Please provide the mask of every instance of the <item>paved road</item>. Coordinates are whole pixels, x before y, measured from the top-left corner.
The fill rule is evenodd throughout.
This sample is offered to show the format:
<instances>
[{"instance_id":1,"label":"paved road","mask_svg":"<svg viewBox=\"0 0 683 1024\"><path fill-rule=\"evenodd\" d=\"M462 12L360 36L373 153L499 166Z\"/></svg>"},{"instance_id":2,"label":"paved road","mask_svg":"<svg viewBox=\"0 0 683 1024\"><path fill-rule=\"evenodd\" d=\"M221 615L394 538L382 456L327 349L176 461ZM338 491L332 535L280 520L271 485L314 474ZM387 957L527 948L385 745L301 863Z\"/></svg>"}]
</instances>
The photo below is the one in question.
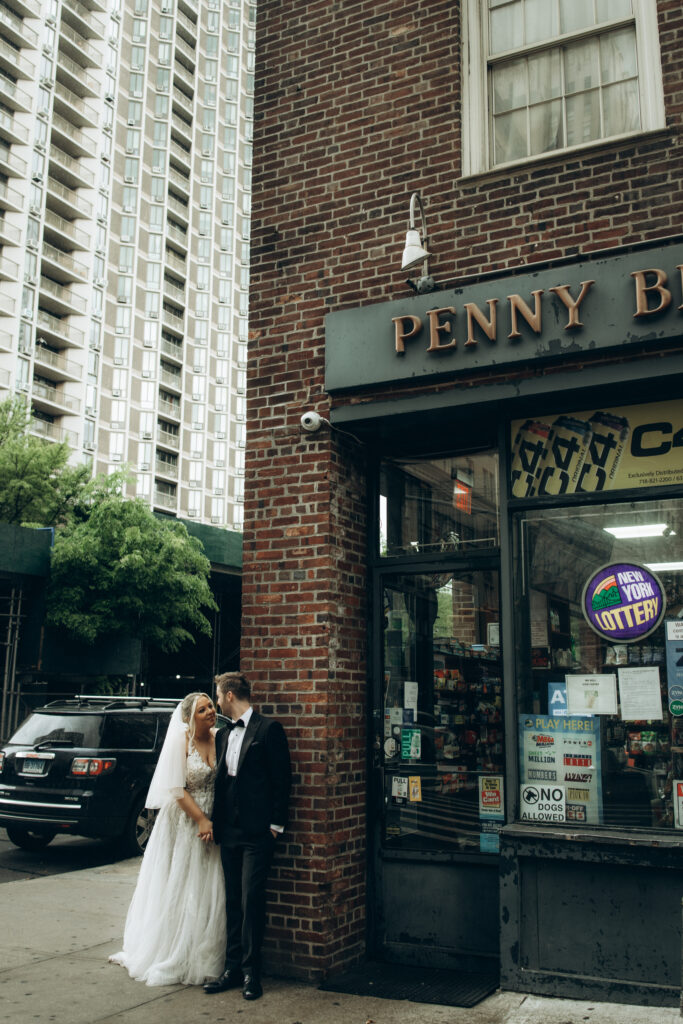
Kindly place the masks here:
<instances>
[{"instance_id":1,"label":"paved road","mask_svg":"<svg viewBox=\"0 0 683 1024\"><path fill-rule=\"evenodd\" d=\"M43 850L36 852L23 851L10 842L4 829L0 829L0 883L24 879L34 878L114 863L126 857L114 843L97 840L66 836L58 836Z\"/></svg>"}]
</instances>

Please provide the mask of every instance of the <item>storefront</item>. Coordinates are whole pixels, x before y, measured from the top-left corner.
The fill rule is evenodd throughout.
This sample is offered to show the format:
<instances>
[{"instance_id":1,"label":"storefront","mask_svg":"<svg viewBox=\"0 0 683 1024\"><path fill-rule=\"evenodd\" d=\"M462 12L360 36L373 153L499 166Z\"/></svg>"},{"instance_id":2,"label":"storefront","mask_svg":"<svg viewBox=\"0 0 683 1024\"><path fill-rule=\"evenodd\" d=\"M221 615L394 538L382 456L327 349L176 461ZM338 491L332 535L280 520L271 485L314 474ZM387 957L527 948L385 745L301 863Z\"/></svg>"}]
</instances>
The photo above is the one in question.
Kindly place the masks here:
<instances>
[{"instance_id":1,"label":"storefront","mask_svg":"<svg viewBox=\"0 0 683 1024\"><path fill-rule=\"evenodd\" d=\"M333 398L332 427L354 435L366 448L370 470L370 781L371 861L370 952L400 962L459 967L500 960L503 987L550 994L675 1005L680 991L683 872L683 371L683 246L678 238L670 244L615 251L609 256L476 279L454 290L330 314L326 324L326 388Z\"/></svg>"}]
</instances>

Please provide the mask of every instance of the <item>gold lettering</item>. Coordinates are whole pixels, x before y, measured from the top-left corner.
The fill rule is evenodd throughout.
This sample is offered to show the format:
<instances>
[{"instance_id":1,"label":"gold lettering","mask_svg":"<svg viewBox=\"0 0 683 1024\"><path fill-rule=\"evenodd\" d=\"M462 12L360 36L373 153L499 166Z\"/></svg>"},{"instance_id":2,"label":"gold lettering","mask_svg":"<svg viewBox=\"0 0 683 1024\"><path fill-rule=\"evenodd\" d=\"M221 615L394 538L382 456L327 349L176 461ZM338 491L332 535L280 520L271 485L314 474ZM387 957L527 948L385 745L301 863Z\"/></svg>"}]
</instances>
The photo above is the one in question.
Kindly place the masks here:
<instances>
[{"instance_id":1,"label":"gold lettering","mask_svg":"<svg viewBox=\"0 0 683 1024\"><path fill-rule=\"evenodd\" d=\"M451 333L452 327L450 322L440 322L439 317L441 314L448 313L455 316L455 307L450 306L427 311L427 315L430 323L430 344L426 351L431 352L443 351L456 348L456 338L446 344L439 344L439 335L442 333Z\"/></svg>"},{"instance_id":2,"label":"gold lettering","mask_svg":"<svg viewBox=\"0 0 683 1024\"><path fill-rule=\"evenodd\" d=\"M569 318L565 328L566 330L577 327L582 327L583 323L579 319L578 312L581 304L590 288L596 282L593 280L589 280L581 283L581 291L577 299L573 300L570 290L570 286L566 285L552 287L548 290L557 294L569 312Z\"/></svg>"},{"instance_id":3,"label":"gold lettering","mask_svg":"<svg viewBox=\"0 0 683 1024\"><path fill-rule=\"evenodd\" d=\"M532 292L535 303L533 313L525 301L517 294L507 296L510 303L511 323L512 330L508 337L510 339L521 337L517 324L517 313L519 312L535 333L540 334L542 329L541 326L541 310L540 297L543 293L543 290L536 290Z\"/></svg>"},{"instance_id":4,"label":"gold lettering","mask_svg":"<svg viewBox=\"0 0 683 1024\"><path fill-rule=\"evenodd\" d=\"M636 311L633 318L651 315L661 312L669 306L672 300L671 292L665 286L667 282L667 275L662 269L652 268L647 270L632 272L630 276L634 277L636 292ZM653 308L648 307L648 296L649 292L656 292L659 297L659 305ZM648 286L646 275L655 275L655 283Z\"/></svg>"},{"instance_id":5,"label":"gold lettering","mask_svg":"<svg viewBox=\"0 0 683 1024\"><path fill-rule=\"evenodd\" d=\"M483 313L475 303L465 303L464 308L467 314L467 339L464 345L469 346L478 344L473 334L473 322L475 321L487 337L492 341L496 341L496 305L499 299L490 299L485 301L489 307L490 319L487 319Z\"/></svg>"},{"instance_id":6,"label":"gold lettering","mask_svg":"<svg viewBox=\"0 0 683 1024\"><path fill-rule=\"evenodd\" d=\"M405 340L412 337L420 331L422 327L422 322L420 318L414 315L406 314L406 315L392 318L392 321L395 325L395 348L396 354L403 355L405 352ZM406 321L410 322L412 326L411 330L405 331Z\"/></svg>"}]
</instances>

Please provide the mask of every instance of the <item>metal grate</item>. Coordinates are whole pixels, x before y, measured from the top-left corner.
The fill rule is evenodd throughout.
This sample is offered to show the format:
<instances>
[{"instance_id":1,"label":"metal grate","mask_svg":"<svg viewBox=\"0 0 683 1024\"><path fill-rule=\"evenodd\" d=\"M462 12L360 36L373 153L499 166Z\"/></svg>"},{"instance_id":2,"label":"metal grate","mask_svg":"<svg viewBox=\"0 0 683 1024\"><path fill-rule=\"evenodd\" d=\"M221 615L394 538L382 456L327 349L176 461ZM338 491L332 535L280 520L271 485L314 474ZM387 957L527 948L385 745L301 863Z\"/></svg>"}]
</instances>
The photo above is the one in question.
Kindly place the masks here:
<instances>
[{"instance_id":1,"label":"metal grate","mask_svg":"<svg viewBox=\"0 0 683 1024\"><path fill-rule=\"evenodd\" d=\"M433 1004L471 1008L496 991L499 985L499 968L497 963L487 971L473 972L414 967L376 962L369 962L360 965L340 976L326 980L319 988L324 991Z\"/></svg>"}]
</instances>

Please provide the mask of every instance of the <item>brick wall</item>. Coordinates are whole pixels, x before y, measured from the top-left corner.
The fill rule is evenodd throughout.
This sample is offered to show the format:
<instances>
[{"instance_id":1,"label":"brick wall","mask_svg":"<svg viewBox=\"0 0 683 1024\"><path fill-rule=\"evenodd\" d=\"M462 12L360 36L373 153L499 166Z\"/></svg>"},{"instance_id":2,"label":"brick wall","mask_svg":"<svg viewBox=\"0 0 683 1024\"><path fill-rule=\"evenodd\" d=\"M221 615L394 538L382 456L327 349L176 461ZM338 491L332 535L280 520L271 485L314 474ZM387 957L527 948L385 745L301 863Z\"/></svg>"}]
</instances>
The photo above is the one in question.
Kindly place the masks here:
<instances>
[{"instance_id":1,"label":"brick wall","mask_svg":"<svg viewBox=\"0 0 683 1024\"><path fill-rule=\"evenodd\" d=\"M245 522L242 667L255 678L256 700L283 720L291 738L296 774L293 825L274 874L267 958L277 968L311 977L359 957L365 946L365 730L361 724L366 708L365 475L362 452L340 433L325 426L316 434L301 433L300 415L311 408L327 415L330 404L324 390L324 315L330 311L409 295L399 266L411 192L419 189L426 203L434 277L443 287L468 276L669 236L682 230L681 146L683 5L677 0L658 2L668 129L633 142L605 145L466 180L460 179L460 5L449 0L386 0L370 4L346 0L259 0L258 13Z\"/></svg>"}]
</instances>

